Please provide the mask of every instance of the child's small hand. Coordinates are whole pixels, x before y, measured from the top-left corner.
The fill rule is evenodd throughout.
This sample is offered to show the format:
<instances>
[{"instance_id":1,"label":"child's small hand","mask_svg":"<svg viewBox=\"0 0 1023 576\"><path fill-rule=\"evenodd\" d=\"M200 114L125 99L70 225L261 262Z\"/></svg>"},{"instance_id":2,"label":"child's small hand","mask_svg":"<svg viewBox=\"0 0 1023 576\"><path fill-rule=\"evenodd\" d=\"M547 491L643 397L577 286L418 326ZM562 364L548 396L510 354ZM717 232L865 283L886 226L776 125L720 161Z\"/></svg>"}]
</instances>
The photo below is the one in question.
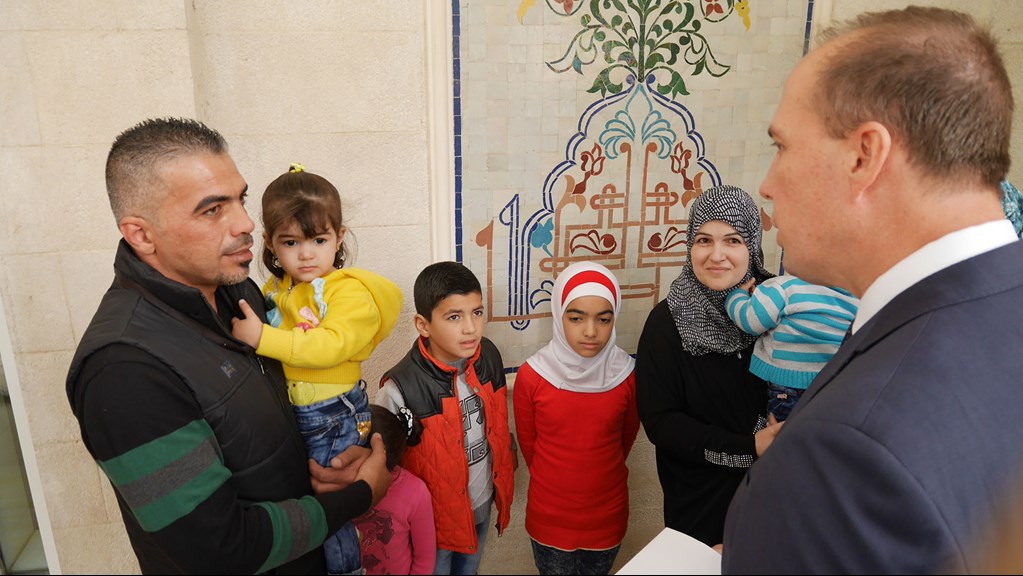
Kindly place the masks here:
<instances>
[{"instance_id":1,"label":"child's small hand","mask_svg":"<svg viewBox=\"0 0 1023 576\"><path fill-rule=\"evenodd\" d=\"M755 278L750 278L749 280L739 285L739 287L748 292L751 292L755 285Z\"/></svg>"},{"instance_id":2,"label":"child's small hand","mask_svg":"<svg viewBox=\"0 0 1023 576\"><path fill-rule=\"evenodd\" d=\"M243 299L239 301L239 306L244 316L244 319L232 318L232 332L234 337L244 342L254 348L258 348L263 328L263 323L258 317L246 301Z\"/></svg>"}]
</instances>

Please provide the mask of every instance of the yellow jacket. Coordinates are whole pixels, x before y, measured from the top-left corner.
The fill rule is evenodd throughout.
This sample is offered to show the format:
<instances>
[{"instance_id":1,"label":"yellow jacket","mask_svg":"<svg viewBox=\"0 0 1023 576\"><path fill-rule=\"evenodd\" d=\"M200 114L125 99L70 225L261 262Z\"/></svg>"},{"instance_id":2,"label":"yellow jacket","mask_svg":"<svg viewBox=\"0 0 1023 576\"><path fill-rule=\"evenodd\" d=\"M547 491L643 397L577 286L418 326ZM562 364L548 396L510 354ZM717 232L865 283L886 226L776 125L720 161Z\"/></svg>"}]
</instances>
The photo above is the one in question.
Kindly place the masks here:
<instances>
[{"instance_id":1,"label":"yellow jacket","mask_svg":"<svg viewBox=\"0 0 1023 576\"><path fill-rule=\"evenodd\" d=\"M343 268L308 283L292 284L292 278L287 275L282 279L272 278L262 287L267 303L269 325L264 326L257 351L261 355L282 361L286 379L315 383L350 384L361 380L361 362L368 358L376 346L389 335L397 321L403 302L402 292L393 282L375 273L355 268Z\"/></svg>"}]
</instances>

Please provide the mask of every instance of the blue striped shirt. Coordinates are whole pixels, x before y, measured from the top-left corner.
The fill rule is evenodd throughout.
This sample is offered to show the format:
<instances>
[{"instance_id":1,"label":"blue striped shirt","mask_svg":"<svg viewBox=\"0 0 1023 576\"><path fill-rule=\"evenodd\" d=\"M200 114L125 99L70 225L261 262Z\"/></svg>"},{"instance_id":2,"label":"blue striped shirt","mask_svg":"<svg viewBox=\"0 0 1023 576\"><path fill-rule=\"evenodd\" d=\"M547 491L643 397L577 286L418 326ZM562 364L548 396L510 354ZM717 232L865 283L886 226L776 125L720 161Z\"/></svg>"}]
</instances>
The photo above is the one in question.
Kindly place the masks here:
<instances>
[{"instance_id":1,"label":"blue striped shirt","mask_svg":"<svg viewBox=\"0 0 1023 576\"><path fill-rule=\"evenodd\" d=\"M811 284L791 275L782 275L765 281L756 287L751 294L740 288L733 289L726 299L726 309L729 316L741 330L753 335L759 335L750 364L750 371L768 382L792 388L805 389L838 349L847 330L856 316L859 301L849 293L841 289Z\"/></svg>"}]
</instances>

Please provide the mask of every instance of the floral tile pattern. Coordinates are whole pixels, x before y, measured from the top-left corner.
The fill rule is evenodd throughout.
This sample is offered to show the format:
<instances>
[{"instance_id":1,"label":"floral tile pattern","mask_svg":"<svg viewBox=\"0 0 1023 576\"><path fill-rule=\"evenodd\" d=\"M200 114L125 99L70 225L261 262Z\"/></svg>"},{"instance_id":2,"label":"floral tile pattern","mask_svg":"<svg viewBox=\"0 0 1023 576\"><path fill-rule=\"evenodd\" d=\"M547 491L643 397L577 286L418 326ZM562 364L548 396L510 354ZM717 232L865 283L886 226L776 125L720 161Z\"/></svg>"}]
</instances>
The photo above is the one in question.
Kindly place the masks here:
<instances>
[{"instance_id":1,"label":"floral tile pattern","mask_svg":"<svg viewBox=\"0 0 1023 576\"><path fill-rule=\"evenodd\" d=\"M568 265L579 260L598 261L617 273L623 292L623 309L617 323L618 344L632 353L648 311L660 300L686 260L687 206L704 190L718 184L738 185L757 197L756 190L774 155L766 131L785 77L804 52L813 1L717 0L515 0L510 2L453 0L457 255L484 283L489 335L501 348L509 372L549 340L551 333L549 299L555 276ZM768 204L762 210L768 266L777 270L778 259Z\"/></svg>"}]
</instances>

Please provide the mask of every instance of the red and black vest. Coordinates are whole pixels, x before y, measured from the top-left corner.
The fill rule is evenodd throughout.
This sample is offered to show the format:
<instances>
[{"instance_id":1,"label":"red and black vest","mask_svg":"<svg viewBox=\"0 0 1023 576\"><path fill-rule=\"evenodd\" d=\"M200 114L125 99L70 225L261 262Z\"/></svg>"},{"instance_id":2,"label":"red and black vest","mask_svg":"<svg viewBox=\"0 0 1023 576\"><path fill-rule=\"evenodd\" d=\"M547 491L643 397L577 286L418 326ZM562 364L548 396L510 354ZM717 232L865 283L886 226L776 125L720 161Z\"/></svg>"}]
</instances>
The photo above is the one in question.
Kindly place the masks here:
<instances>
[{"instance_id":1,"label":"red and black vest","mask_svg":"<svg viewBox=\"0 0 1023 576\"><path fill-rule=\"evenodd\" d=\"M468 488L468 463L465 453L461 407L457 392L458 369L429 356L424 339L418 338L407 355L381 378L381 382L392 379L403 396L405 404L422 422L424 429L421 442L417 446L406 448L400 465L424 480L431 494L439 548L466 554L476 553L479 547ZM499 535L508 526L514 489L514 472L508 416L506 384L500 352L490 340L483 338L477 351L466 363L465 374L468 385L480 398L485 413L486 433L492 456L492 479L498 516L496 525Z\"/></svg>"}]
</instances>

